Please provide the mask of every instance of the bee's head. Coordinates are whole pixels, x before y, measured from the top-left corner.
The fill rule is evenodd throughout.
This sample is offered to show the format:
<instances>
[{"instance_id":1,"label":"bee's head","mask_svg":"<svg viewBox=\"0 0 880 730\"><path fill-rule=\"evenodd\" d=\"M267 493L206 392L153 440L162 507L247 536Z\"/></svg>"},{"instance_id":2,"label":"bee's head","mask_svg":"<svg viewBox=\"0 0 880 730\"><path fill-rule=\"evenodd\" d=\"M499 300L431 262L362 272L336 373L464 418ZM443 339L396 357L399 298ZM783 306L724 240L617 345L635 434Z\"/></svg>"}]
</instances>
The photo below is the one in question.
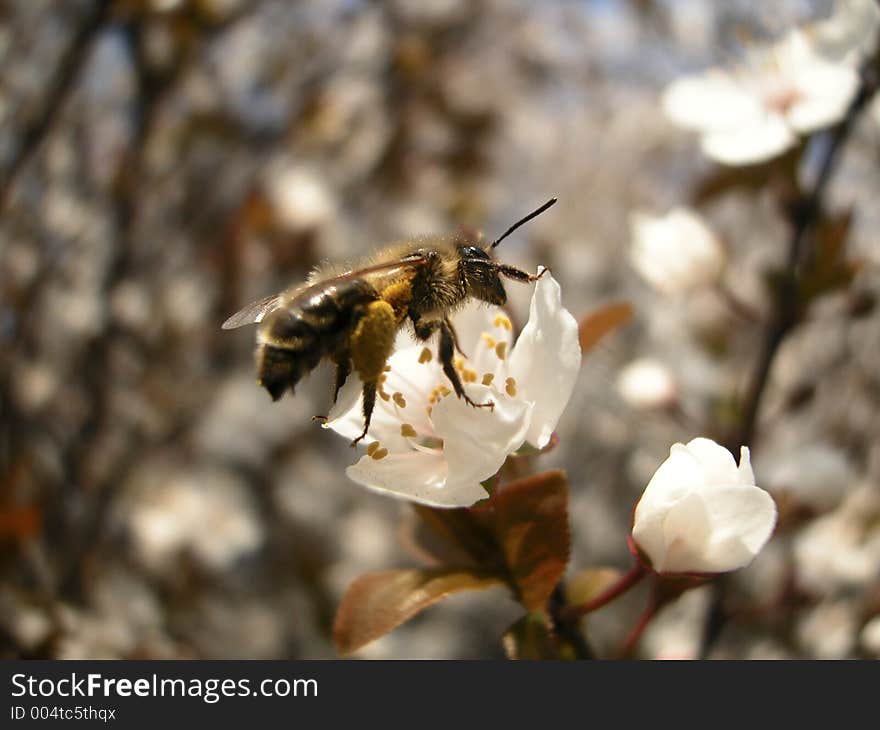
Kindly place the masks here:
<instances>
[{"instance_id":1,"label":"bee's head","mask_svg":"<svg viewBox=\"0 0 880 730\"><path fill-rule=\"evenodd\" d=\"M496 305L506 304L507 296L497 268L487 252L478 245L470 243L461 243L458 247L460 274L468 296Z\"/></svg>"},{"instance_id":2,"label":"bee's head","mask_svg":"<svg viewBox=\"0 0 880 730\"><path fill-rule=\"evenodd\" d=\"M554 198L549 201L511 226L486 249L478 245L478 239L461 241L458 246L460 276L468 296L496 305L504 305L508 299L501 279L501 275L523 282L534 281L535 278L517 268L494 261L490 256L488 251L495 248L500 242L515 230L556 203L558 199Z\"/></svg>"}]
</instances>

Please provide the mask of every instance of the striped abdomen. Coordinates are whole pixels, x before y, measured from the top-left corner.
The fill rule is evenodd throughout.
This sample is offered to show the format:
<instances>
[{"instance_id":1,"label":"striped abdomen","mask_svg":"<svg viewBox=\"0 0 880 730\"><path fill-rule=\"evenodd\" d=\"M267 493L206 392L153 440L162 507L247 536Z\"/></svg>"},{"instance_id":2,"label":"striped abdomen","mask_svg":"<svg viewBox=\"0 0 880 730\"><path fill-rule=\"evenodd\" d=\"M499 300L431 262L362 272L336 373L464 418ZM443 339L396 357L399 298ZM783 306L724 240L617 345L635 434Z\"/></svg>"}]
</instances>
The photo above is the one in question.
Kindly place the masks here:
<instances>
[{"instance_id":1,"label":"striped abdomen","mask_svg":"<svg viewBox=\"0 0 880 730\"><path fill-rule=\"evenodd\" d=\"M261 322L255 356L258 380L276 401L288 387L292 390L302 377L315 368L324 356L347 357L347 341L366 304L378 298L375 289L362 279L330 284L317 292L311 289L270 313Z\"/></svg>"}]
</instances>

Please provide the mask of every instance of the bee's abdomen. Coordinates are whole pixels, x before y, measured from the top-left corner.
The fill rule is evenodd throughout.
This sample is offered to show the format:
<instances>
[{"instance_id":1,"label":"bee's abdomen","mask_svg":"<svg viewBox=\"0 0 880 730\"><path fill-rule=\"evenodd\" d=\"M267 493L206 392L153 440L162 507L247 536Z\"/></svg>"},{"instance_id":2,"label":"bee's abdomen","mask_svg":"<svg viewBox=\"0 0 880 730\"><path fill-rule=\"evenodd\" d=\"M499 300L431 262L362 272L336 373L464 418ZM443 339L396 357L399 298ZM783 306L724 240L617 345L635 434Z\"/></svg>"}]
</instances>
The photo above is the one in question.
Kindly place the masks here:
<instances>
[{"instance_id":1,"label":"bee's abdomen","mask_svg":"<svg viewBox=\"0 0 880 730\"><path fill-rule=\"evenodd\" d=\"M255 357L259 382L275 400L279 399L288 387L293 390L300 379L316 367L323 357L336 351L343 345L361 313L364 304L376 298L375 290L364 282L353 281L334 285L309 297L299 297L273 312L261 323Z\"/></svg>"}]
</instances>

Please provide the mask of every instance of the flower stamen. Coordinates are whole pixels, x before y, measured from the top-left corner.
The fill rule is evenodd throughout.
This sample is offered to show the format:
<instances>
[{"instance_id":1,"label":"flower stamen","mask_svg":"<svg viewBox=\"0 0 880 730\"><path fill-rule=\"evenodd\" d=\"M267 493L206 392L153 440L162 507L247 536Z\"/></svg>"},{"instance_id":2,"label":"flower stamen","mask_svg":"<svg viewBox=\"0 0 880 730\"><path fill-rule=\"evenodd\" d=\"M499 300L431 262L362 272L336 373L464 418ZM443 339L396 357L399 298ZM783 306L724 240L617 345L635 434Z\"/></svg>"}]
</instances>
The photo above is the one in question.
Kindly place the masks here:
<instances>
[{"instance_id":1,"label":"flower stamen","mask_svg":"<svg viewBox=\"0 0 880 730\"><path fill-rule=\"evenodd\" d=\"M504 315L500 314L495 317L493 322L494 326L502 328L509 331L512 330L512 324L509 318Z\"/></svg>"},{"instance_id":2,"label":"flower stamen","mask_svg":"<svg viewBox=\"0 0 880 730\"><path fill-rule=\"evenodd\" d=\"M401 427L401 435L406 438L413 438L417 436L417 433L415 429L411 424L407 423L403 423Z\"/></svg>"},{"instance_id":3,"label":"flower stamen","mask_svg":"<svg viewBox=\"0 0 880 730\"><path fill-rule=\"evenodd\" d=\"M398 407L402 408L406 408L406 401L403 395L399 392L395 392L392 397L394 402Z\"/></svg>"},{"instance_id":4,"label":"flower stamen","mask_svg":"<svg viewBox=\"0 0 880 730\"><path fill-rule=\"evenodd\" d=\"M507 377L505 383L505 390L508 395L515 398L517 391L516 384L516 380L512 377Z\"/></svg>"},{"instance_id":5,"label":"flower stamen","mask_svg":"<svg viewBox=\"0 0 880 730\"><path fill-rule=\"evenodd\" d=\"M425 347L421 352L418 359L418 363L424 364L430 362L432 359L432 354L429 348Z\"/></svg>"},{"instance_id":6,"label":"flower stamen","mask_svg":"<svg viewBox=\"0 0 880 730\"><path fill-rule=\"evenodd\" d=\"M504 360L506 356L506 352L507 344L506 342L499 342L495 348L495 354L500 360Z\"/></svg>"}]
</instances>

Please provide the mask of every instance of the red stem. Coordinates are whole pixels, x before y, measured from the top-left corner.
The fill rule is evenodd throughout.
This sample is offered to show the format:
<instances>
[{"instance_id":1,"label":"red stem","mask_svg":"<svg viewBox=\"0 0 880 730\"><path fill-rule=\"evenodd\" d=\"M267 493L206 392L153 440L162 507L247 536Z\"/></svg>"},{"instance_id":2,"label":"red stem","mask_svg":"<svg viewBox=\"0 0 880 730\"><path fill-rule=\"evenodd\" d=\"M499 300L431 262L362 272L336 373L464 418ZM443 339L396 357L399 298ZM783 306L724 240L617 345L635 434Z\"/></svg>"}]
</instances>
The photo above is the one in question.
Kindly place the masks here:
<instances>
[{"instance_id":1,"label":"red stem","mask_svg":"<svg viewBox=\"0 0 880 730\"><path fill-rule=\"evenodd\" d=\"M624 659L629 657L650 622L654 617L660 607L661 603L657 598L656 593L652 592L651 599L634 627L627 638L619 654L619 659Z\"/></svg>"},{"instance_id":2,"label":"red stem","mask_svg":"<svg viewBox=\"0 0 880 730\"><path fill-rule=\"evenodd\" d=\"M634 586L645 576L646 572L641 563L636 562L631 569L614 584L594 598L580 605L568 607L564 613L566 620L575 620L608 604Z\"/></svg>"}]
</instances>

